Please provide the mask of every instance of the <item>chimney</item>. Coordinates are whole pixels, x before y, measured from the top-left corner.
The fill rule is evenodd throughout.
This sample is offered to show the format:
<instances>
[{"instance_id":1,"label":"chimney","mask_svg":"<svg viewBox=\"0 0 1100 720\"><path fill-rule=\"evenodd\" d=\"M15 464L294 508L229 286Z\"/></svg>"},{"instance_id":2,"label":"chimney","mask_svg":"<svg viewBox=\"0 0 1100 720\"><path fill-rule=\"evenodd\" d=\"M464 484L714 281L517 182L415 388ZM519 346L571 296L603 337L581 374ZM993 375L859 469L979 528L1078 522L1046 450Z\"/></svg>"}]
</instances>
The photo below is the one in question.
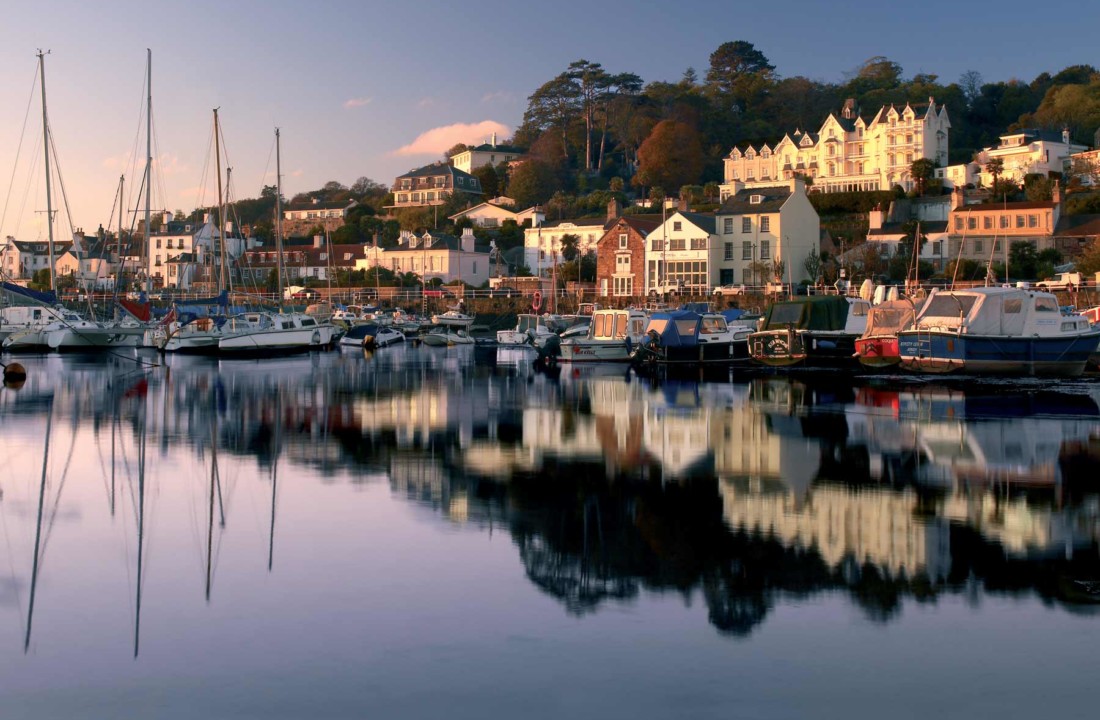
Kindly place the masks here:
<instances>
[{"instance_id":1,"label":"chimney","mask_svg":"<svg viewBox=\"0 0 1100 720\"><path fill-rule=\"evenodd\" d=\"M689 202L687 197L680 197L677 203L677 210L680 212L689 212L690 210Z\"/></svg>"},{"instance_id":2,"label":"chimney","mask_svg":"<svg viewBox=\"0 0 1100 720\"><path fill-rule=\"evenodd\" d=\"M1059 180L1057 179L1053 179L1052 184L1052 201L1057 206L1061 204L1062 200L1062 193Z\"/></svg>"},{"instance_id":3,"label":"chimney","mask_svg":"<svg viewBox=\"0 0 1100 720\"><path fill-rule=\"evenodd\" d=\"M203 218L203 222L204 224L208 224L212 222L212 217L211 213L204 213Z\"/></svg>"},{"instance_id":4,"label":"chimney","mask_svg":"<svg viewBox=\"0 0 1100 720\"><path fill-rule=\"evenodd\" d=\"M475 242L476 239L471 228L468 227L463 229L463 232L460 239L460 246L461 252L465 253L469 252L470 253L474 252Z\"/></svg>"},{"instance_id":5,"label":"chimney","mask_svg":"<svg viewBox=\"0 0 1100 720\"><path fill-rule=\"evenodd\" d=\"M323 237L320 235L313 235L313 246L316 250L323 246Z\"/></svg>"},{"instance_id":6,"label":"chimney","mask_svg":"<svg viewBox=\"0 0 1100 720\"><path fill-rule=\"evenodd\" d=\"M791 194L798 194L796 193L805 194L806 192L806 186L802 177L795 175L789 180Z\"/></svg>"},{"instance_id":7,"label":"chimney","mask_svg":"<svg viewBox=\"0 0 1100 720\"><path fill-rule=\"evenodd\" d=\"M491 144L494 149L497 145L497 134L495 131L492 133L491 140Z\"/></svg>"},{"instance_id":8,"label":"chimney","mask_svg":"<svg viewBox=\"0 0 1100 720\"><path fill-rule=\"evenodd\" d=\"M608 202L607 211L607 221L611 222L618 219L622 214L621 206L617 198L613 198Z\"/></svg>"},{"instance_id":9,"label":"chimney","mask_svg":"<svg viewBox=\"0 0 1100 720\"><path fill-rule=\"evenodd\" d=\"M951 210L953 211L961 207L965 204L964 199L963 189L961 185L956 185L951 196Z\"/></svg>"},{"instance_id":10,"label":"chimney","mask_svg":"<svg viewBox=\"0 0 1100 720\"><path fill-rule=\"evenodd\" d=\"M313 197L312 199L311 197L311 202L314 206L315 205L319 204L320 202L319 198L315 197Z\"/></svg>"},{"instance_id":11,"label":"chimney","mask_svg":"<svg viewBox=\"0 0 1100 720\"><path fill-rule=\"evenodd\" d=\"M167 225L173 221L173 213L169 211L165 210L163 214L163 218L162 223L166 229Z\"/></svg>"},{"instance_id":12,"label":"chimney","mask_svg":"<svg viewBox=\"0 0 1100 720\"><path fill-rule=\"evenodd\" d=\"M1067 126L1062 132L1062 140L1064 144L1069 145L1070 143L1070 132Z\"/></svg>"}]
</instances>

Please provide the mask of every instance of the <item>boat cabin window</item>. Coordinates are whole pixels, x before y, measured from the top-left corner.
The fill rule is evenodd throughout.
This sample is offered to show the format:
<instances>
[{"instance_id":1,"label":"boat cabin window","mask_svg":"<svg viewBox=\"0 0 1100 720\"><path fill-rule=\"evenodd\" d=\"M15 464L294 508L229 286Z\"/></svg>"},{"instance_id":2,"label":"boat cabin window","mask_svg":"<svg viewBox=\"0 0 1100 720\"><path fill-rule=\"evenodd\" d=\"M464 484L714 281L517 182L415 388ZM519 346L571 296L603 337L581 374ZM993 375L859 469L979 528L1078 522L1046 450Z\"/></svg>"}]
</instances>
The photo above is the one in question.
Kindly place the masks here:
<instances>
[{"instance_id":1,"label":"boat cabin window","mask_svg":"<svg viewBox=\"0 0 1100 720\"><path fill-rule=\"evenodd\" d=\"M602 338L607 338L611 337L613 332L614 314L601 314L594 317L593 325L593 337Z\"/></svg>"},{"instance_id":2,"label":"boat cabin window","mask_svg":"<svg viewBox=\"0 0 1100 720\"><path fill-rule=\"evenodd\" d=\"M1055 299L1050 297L1044 297L1040 296L1035 298L1035 310L1039 312L1059 312L1059 308Z\"/></svg>"},{"instance_id":3,"label":"boat cabin window","mask_svg":"<svg viewBox=\"0 0 1100 720\"><path fill-rule=\"evenodd\" d=\"M682 319L675 321L677 333L682 336L694 336L696 331L697 321L693 319Z\"/></svg>"},{"instance_id":4,"label":"boat cabin window","mask_svg":"<svg viewBox=\"0 0 1100 720\"><path fill-rule=\"evenodd\" d=\"M869 304L862 302L858 302L856 303L852 303L850 307L850 313L854 316L864 316L868 314Z\"/></svg>"},{"instance_id":5,"label":"boat cabin window","mask_svg":"<svg viewBox=\"0 0 1100 720\"><path fill-rule=\"evenodd\" d=\"M280 325L281 329L293 329L294 325L292 321L288 320L281 320Z\"/></svg>"},{"instance_id":6,"label":"boat cabin window","mask_svg":"<svg viewBox=\"0 0 1100 720\"><path fill-rule=\"evenodd\" d=\"M723 318L703 318L700 333L703 334L719 334L725 332L727 329L727 324Z\"/></svg>"},{"instance_id":7,"label":"boat cabin window","mask_svg":"<svg viewBox=\"0 0 1100 720\"><path fill-rule=\"evenodd\" d=\"M668 320L663 318L661 319L650 319L647 329L647 332L654 332L659 335L663 334L667 326Z\"/></svg>"},{"instance_id":8,"label":"boat cabin window","mask_svg":"<svg viewBox=\"0 0 1100 720\"><path fill-rule=\"evenodd\" d=\"M537 318L530 315L520 315L518 319L518 332L526 332L531 329L535 329L537 326Z\"/></svg>"},{"instance_id":9,"label":"boat cabin window","mask_svg":"<svg viewBox=\"0 0 1100 720\"><path fill-rule=\"evenodd\" d=\"M935 317L942 317L957 318L968 315L977 300L975 296L963 295L937 295L931 299L922 314L922 318Z\"/></svg>"},{"instance_id":10,"label":"boat cabin window","mask_svg":"<svg viewBox=\"0 0 1100 720\"><path fill-rule=\"evenodd\" d=\"M804 311L805 305L798 303L778 303L772 307L771 313L768 324L772 328L784 326L788 324L799 325Z\"/></svg>"},{"instance_id":11,"label":"boat cabin window","mask_svg":"<svg viewBox=\"0 0 1100 720\"><path fill-rule=\"evenodd\" d=\"M642 320L638 319L633 319L631 322L631 334L636 336L642 334L643 328L643 324Z\"/></svg>"},{"instance_id":12,"label":"boat cabin window","mask_svg":"<svg viewBox=\"0 0 1100 720\"><path fill-rule=\"evenodd\" d=\"M627 333L627 323L628 319L626 315L615 315L614 332L614 337L617 339L625 338Z\"/></svg>"},{"instance_id":13,"label":"boat cabin window","mask_svg":"<svg viewBox=\"0 0 1100 720\"><path fill-rule=\"evenodd\" d=\"M309 327L316 326L316 321L311 318L303 318L301 321L301 325L304 327Z\"/></svg>"},{"instance_id":14,"label":"boat cabin window","mask_svg":"<svg viewBox=\"0 0 1100 720\"><path fill-rule=\"evenodd\" d=\"M1022 299L1018 298L1014 298L1012 299L1005 299L1003 302L1003 311L1007 314L1019 314L1022 310Z\"/></svg>"}]
</instances>

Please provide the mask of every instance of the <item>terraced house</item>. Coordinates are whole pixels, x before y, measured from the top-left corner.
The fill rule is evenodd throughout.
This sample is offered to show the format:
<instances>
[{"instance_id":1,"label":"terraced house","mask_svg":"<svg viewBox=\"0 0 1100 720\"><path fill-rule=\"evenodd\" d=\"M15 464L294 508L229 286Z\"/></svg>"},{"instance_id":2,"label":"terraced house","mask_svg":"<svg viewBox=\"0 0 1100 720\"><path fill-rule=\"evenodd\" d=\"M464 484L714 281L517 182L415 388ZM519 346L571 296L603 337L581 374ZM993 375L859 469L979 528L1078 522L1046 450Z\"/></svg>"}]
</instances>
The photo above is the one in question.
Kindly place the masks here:
<instances>
[{"instance_id":1,"label":"terraced house","mask_svg":"<svg viewBox=\"0 0 1100 720\"><path fill-rule=\"evenodd\" d=\"M483 194L479 179L446 163L437 163L408 172L396 178L393 185L394 204L389 208L424 207L442 205L454 192L460 192L475 198L480 198Z\"/></svg>"},{"instance_id":2,"label":"terraced house","mask_svg":"<svg viewBox=\"0 0 1100 720\"><path fill-rule=\"evenodd\" d=\"M848 100L840 114L830 114L816 132L796 129L774 143L732 148L724 163L723 199L732 193L731 184L738 181L747 187L773 184L801 175L817 192L837 192L887 190L898 184L908 191L915 186L909 169L915 160L925 158L940 166L946 165L948 156L948 134L951 126L946 107L937 105L932 97L927 104L907 105L903 107L884 106L868 121L861 116L853 100Z\"/></svg>"}]
</instances>

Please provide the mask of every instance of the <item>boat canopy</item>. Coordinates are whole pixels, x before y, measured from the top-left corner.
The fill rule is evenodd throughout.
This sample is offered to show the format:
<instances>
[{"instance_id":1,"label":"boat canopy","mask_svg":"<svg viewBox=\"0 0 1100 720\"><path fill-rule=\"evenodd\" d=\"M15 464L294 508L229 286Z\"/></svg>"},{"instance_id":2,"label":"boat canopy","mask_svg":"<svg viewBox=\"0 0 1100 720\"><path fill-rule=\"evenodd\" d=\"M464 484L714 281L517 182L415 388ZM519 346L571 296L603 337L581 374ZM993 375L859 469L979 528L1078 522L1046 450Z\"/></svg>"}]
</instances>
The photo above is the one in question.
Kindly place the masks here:
<instances>
[{"instance_id":1,"label":"boat canopy","mask_svg":"<svg viewBox=\"0 0 1100 720\"><path fill-rule=\"evenodd\" d=\"M845 297L833 295L831 296L808 296L775 303L768 309L764 325L764 330L781 330L791 326L797 329L832 331L841 331L845 329L849 308L849 302Z\"/></svg>"},{"instance_id":2,"label":"boat canopy","mask_svg":"<svg viewBox=\"0 0 1100 720\"><path fill-rule=\"evenodd\" d=\"M1023 334L1046 335L1060 328L1060 309L1053 294L1017 288L993 287L956 291L934 291L918 315L915 325L917 329L943 328L950 329L961 328L969 334L1018 336Z\"/></svg>"},{"instance_id":3,"label":"boat canopy","mask_svg":"<svg viewBox=\"0 0 1100 720\"><path fill-rule=\"evenodd\" d=\"M721 311L720 314L726 319L727 323L738 320L745 315L745 311L737 308L732 308Z\"/></svg>"},{"instance_id":4,"label":"boat canopy","mask_svg":"<svg viewBox=\"0 0 1100 720\"><path fill-rule=\"evenodd\" d=\"M864 337L892 335L907 329L912 325L918 306L908 299L898 299L873 306L870 312Z\"/></svg>"},{"instance_id":5,"label":"boat canopy","mask_svg":"<svg viewBox=\"0 0 1100 720\"><path fill-rule=\"evenodd\" d=\"M681 347L697 345L702 319L701 315L692 311L678 310L677 311L657 312L652 314L646 329L647 334L655 333L658 337L661 347Z\"/></svg>"},{"instance_id":6,"label":"boat canopy","mask_svg":"<svg viewBox=\"0 0 1100 720\"><path fill-rule=\"evenodd\" d=\"M46 305L58 305L58 300L56 293L52 291L37 291L5 281L0 283L0 289L11 294Z\"/></svg>"}]
</instances>

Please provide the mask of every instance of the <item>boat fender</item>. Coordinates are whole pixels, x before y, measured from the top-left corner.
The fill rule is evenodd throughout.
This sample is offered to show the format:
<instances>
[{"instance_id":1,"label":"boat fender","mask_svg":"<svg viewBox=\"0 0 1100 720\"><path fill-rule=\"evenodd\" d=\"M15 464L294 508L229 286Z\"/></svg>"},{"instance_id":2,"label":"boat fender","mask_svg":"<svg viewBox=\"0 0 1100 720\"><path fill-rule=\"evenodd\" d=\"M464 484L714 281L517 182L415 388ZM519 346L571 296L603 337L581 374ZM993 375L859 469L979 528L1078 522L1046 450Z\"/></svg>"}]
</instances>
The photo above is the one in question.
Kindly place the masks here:
<instances>
[{"instance_id":1,"label":"boat fender","mask_svg":"<svg viewBox=\"0 0 1100 720\"><path fill-rule=\"evenodd\" d=\"M316 345L320 344L320 335L319 331L314 331L312 335L311 342L312 344Z\"/></svg>"}]
</instances>

